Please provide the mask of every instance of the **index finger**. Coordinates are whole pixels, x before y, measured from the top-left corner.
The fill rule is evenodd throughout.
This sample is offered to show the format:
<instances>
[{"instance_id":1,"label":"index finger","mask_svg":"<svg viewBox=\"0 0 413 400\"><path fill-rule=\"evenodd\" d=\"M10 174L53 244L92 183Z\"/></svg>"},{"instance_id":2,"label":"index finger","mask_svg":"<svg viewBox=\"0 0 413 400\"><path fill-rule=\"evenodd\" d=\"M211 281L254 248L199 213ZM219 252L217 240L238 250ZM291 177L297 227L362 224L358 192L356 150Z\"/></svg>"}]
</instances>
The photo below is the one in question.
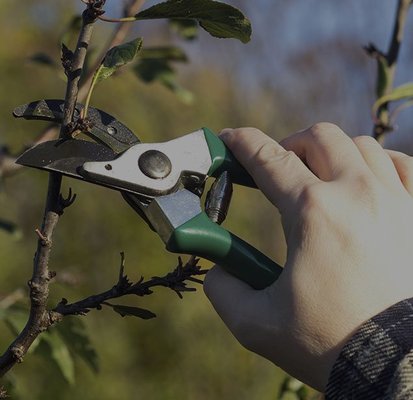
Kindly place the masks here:
<instances>
[{"instance_id":1,"label":"index finger","mask_svg":"<svg viewBox=\"0 0 413 400\"><path fill-rule=\"evenodd\" d=\"M282 146L259 130L254 128L240 128L238 129L228 129L223 131L220 136L233 153L238 160L250 174L259 188L274 205L281 210L289 208L294 204L304 188L320 181L305 165L294 152L285 150Z\"/></svg>"}]
</instances>

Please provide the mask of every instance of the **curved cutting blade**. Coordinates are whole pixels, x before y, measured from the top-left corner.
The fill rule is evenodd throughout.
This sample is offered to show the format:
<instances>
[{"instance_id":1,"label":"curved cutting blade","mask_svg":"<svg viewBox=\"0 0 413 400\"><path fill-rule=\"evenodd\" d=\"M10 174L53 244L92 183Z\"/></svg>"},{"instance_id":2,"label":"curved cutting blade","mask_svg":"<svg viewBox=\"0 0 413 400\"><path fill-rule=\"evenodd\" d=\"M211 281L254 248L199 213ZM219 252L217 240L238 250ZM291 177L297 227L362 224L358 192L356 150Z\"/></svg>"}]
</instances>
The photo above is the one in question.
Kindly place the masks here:
<instances>
[{"instance_id":1,"label":"curved cutting blade","mask_svg":"<svg viewBox=\"0 0 413 400\"><path fill-rule=\"evenodd\" d=\"M40 169L52 172L56 172L79 179L86 180L80 173L81 168L85 162L94 161L111 161L116 157L116 153L110 149L100 144L82 140L56 140L44 142L24 152L16 161L17 164Z\"/></svg>"},{"instance_id":2,"label":"curved cutting blade","mask_svg":"<svg viewBox=\"0 0 413 400\"><path fill-rule=\"evenodd\" d=\"M133 208L146 222L151 227L151 223L144 214L144 210L147 205L147 198L138 192L115 185L99 182L82 175L82 167L85 162L98 161L112 161L117 157L116 153L107 147L93 142L72 139L74 140L59 140L44 142L28 150L17 159L16 163L22 165L47 171L60 173L67 176L102 186L121 191L125 199Z\"/></svg>"},{"instance_id":3,"label":"curved cutting blade","mask_svg":"<svg viewBox=\"0 0 413 400\"><path fill-rule=\"evenodd\" d=\"M139 139L132 131L119 121L112 116L101 110L90 107L88 113L88 120L91 126L84 133L96 141L110 148L116 153L121 153L134 145L140 143ZM23 118L29 120L42 120L60 123L63 119L64 100L48 99L43 99L16 107L12 114L17 118ZM75 109L74 118L75 122L79 119L84 106L78 103Z\"/></svg>"}]
</instances>

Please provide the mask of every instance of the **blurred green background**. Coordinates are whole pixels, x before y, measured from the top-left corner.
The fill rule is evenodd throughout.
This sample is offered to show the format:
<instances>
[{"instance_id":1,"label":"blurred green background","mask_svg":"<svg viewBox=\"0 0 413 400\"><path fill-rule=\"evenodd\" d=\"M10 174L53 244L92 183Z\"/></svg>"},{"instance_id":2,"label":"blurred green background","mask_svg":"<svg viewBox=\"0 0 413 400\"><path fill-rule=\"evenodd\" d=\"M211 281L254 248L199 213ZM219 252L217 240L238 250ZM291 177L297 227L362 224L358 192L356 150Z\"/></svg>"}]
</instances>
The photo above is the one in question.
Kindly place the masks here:
<instances>
[{"instance_id":1,"label":"blurred green background","mask_svg":"<svg viewBox=\"0 0 413 400\"><path fill-rule=\"evenodd\" d=\"M234 0L228 2L242 9L252 21L254 34L251 43L244 45L234 40L216 40L201 32L198 40L187 42L182 40L163 23L142 22L137 25L130 37L143 36L146 45L175 44L183 47L192 61L187 65L177 66L179 83L194 94L194 103L186 104L158 83L147 85L137 80L130 69L99 86L92 101L94 105L114 115L136 132L142 141L160 141L173 138L205 126L217 131L225 127L256 126L277 139L320 120L335 122L351 134L369 133L371 129L369 108L374 98L375 67L360 47L373 40L381 47L387 46L396 1L381 0L334 2L327 0L312 1ZM120 317L110 310L92 311L84 320L93 345L98 352L100 371L96 374L80 359L76 358L75 371L76 383L70 386L58 372L55 362L32 353L11 372L16 398L25 399L239 399L278 399L285 374L265 360L246 351L235 341L217 316L199 287L198 292L185 294L183 301L166 289L157 289L153 295L143 299L125 299L124 304L143 306L159 316L151 321ZM118 193L65 179L64 188L72 187L78 195L76 203L65 212L56 231L50 268L58 273L57 283L51 286L50 305L54 305L63 297L71 301L108 289L117 281L120 250L126 252L126 271L131 279L164 274L175 267L177 259L164 251L162 243L126 204ZM21 1L3 0L0 4L0 142L16 152L36 137L45 124L13 120L11 110L17 105L40 98L60 98L64 97L65 83L53 69L32 63L28 59L37 52L45 52L55 59L59 58L58 39L66 25L80 8L81 1L29 0ZM26 290L26 283L31 275L32 259L37 240L34 230L41 225L48 174L28 170L1 183L0 218L15 222L22 234L18 237L0 231L0 297L5 296L19 288ZM258 191L236 188L226 227L245 239L282 264L285 259L285 246L278 214ZM405 113L400 120L400 130L388 141L389 146L409 151L411 120ZM412 46L407 43L401 55L402 66L398 78L402 82L411 77ZM98 54L113 26L98 22L92 45ZM13 337L7 325L0 321L0 346L5 349ZM121 1L107 0L108 15L119 16Z\"/></svg>"}]
</instances>

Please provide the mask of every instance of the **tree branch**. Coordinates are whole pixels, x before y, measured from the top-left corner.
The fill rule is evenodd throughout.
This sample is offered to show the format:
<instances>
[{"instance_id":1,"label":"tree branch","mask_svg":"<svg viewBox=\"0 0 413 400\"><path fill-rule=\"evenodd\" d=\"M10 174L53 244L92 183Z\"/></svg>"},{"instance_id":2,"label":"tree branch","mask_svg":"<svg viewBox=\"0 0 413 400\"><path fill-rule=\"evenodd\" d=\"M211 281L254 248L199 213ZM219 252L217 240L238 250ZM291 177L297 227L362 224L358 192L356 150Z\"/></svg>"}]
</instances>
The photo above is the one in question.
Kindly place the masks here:
<instances>
[{"instance_id":1,"label":"tree branch","mask_svg":"<svg viewBox=\"0 0 413 400\"><path fill-rule=\"evenodd\" d=\"M49 182L42 228L39 232L39 238L33 266L33 275L29 282L31 307L28 321L23 330L0 358L0 376L2 376L13 367L16 363L21 362L28 349L39 334L48 328L53 322L46 307L49 293L49 284L55 273L50 272L48 266L52 244L52 236L62 210L60 190L61 186L61 175L52 172L49 176ZM73 57L67 65L65 72L68 78L65 101L64 117L60 132L60 138L64 137L70 133L73 115L78 93L78 86L94 24L104 2L89 1L83 14L82 25L77 44Z\"/></svg>"},{"instance_id":2,"label":"tree branch","mask_svg":"<svg viewBox=\"0 0 413 400\"><path fill-rule=\"evenodd\" d=\"M393 89L395 75L400 48L403 40L407 16L409 9L412 4L412 0L398 0L398 2L393 30L387 54L380 52L374 45L370 45L366 50L371 56L377 60L378 66L377 87L384 86L378 89L377 97L380 97L391 92ZM378 109L377 114L377 118L374 125L373 132L373 136L381 143L383 143L386 132L390 131L388 104L385 104Z\"/></svg>"},{"instance_id":3,"label":"tree branch","mask_svg":"<svg viewBox=\"0 0 413 400\"><path fill-rule=\"evenodd\" d=\"M130 295L134 295L142 297L153 293L152 289L155 287L167 287L177 293L180 298L182 298L182 292L189 291L195 291L196 289L187 286L185 281L190 281L202 284L202 281L193 277L207 274L207 270L202 270L198 264L199 260L192 256L184 266L180 257L176 269L163 277L154 277L146 281L142 277L137 283L132 283L124 273L124 257L122 252L121 254L122 258L118 282L111 289L96 295L90 296L82 300L69 304L65 298L50 313L50 319L57 321L67 315L84 315L92 309L100 309L106 301L117 298Z\"/></svg>"}]
</instances>

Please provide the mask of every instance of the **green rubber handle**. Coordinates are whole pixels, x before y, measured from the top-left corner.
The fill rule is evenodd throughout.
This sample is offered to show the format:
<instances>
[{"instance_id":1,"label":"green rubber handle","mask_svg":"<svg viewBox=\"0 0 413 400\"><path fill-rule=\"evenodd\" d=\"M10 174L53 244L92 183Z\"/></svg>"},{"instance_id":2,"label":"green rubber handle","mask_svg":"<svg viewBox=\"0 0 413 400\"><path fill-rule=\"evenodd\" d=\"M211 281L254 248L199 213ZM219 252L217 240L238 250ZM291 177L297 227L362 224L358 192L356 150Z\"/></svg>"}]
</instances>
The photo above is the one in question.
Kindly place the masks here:
<instances>
[{"instance_id":1,"label":"green rubber handle","mask_svg":"<svg viewBox=\"0 0 413 400\"><path fill-rule=\"evenodd\" d=\"M192 254L209 260L222 266L226 271L245 282L256 289L262 289L272 284L279 276L282 271L281 267L262 253L238 237L229 232L209 219L205 212L201 213L177 228L171 236L166 245L167 250L176 253Z\"/></svg>"},{"instance_id":2,"label":"green rubber handle","mask_svg":"<svg viewBox=\"0 0 413 400\"><path fill-rule=\"evenodd\" d=\"M244 186L256 188L256 185L252 178L236 159L231 152L225 145L223 141L210 130L207 128L203 128L204 133L211 157L212 161L212 164L209 170L208 175L213 177L217 177L225 171L229 171L232 182Z\"/></svg>"}]
</instances>

